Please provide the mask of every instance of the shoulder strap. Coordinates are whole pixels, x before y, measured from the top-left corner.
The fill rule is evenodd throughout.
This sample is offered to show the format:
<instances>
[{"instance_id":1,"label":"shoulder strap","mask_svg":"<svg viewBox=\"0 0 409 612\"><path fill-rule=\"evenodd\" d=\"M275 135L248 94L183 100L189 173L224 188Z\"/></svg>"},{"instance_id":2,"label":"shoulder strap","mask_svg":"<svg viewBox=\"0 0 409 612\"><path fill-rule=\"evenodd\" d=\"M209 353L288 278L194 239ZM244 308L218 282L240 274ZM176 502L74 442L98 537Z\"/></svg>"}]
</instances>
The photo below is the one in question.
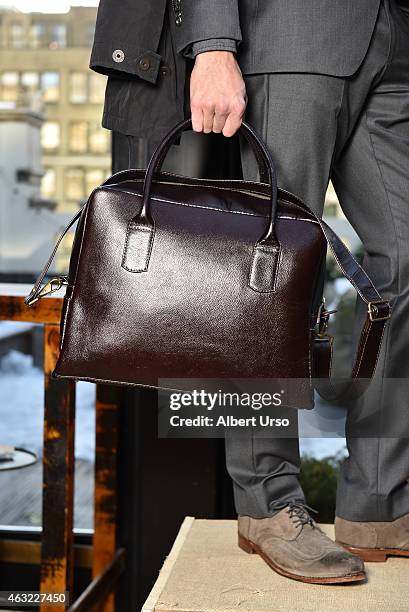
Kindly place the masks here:
<instances>
[{"instance_id":1,"label":"shoulder strap","mask_svg":"<svg viewBox=\"0 0 409 612\"><path fill-rule=\"evenodd\" d=\"M330 313L325 308L320 309L318 325L319 329L314 341L313 362L314 385L319 394L325 399L332 401L352 399L361 395L369 383L375 369L386 322L390 317L391 311L389 302L381 297L369 277L347 248L333 230L308 207L304 204L319 224L339 267L344 275L354 287L360 297L367 306L367 314L361 333L351 377L346 383L335 385L331 380L331 373L333 338L325 333ZM34 285L30 293L25 299L25 303L29 306L41 298L54 292L67 283L66 277L58 277L42 285L62 240L69 230L80 217L86 205L86 203L71 220L58 239L50 256Z\"/></svg>"},{"instance_id":2,"label":"shoulder strap","mask_svg":"<svg viewBox=\"0 0 409 612\"><path fill-rule=\"evenodd\" d=\"M86 203L75 215L70 221L59 237L44 267L37 278L29 295L25 299L24 301L27 306L30 306L46 295L53 293L61 288L62 286L67 284L67 278L64 276L59 276L50 280L49 282L43 285L42 284L47 274L57 252L61 242L69 230L80 217L86 205Z\"/></svg>"},{"instance_id":3,"label":"shoulder strap","mask_svg":"<svg viewBox=\"0 0 409 612\"><path fill-rule=\"evenodd\" d=\"M367 306L367 312L360 336L351 376L348 380L340 381L336 383L331 380L331 373L333 342L333 338L326 333L329 314L325 309L320 309L318 325L319 330L314 339L313 366L314 385L318 393L325 399L332 402L344 402L355 399L363 393L369 384L376 368L386 321L391 317L391 309L389 301L382 298L366 273L333 230L323 220L316 218L321 227L336 261L343 274L355 288L359 296Z\"/></svg>"}]
</instances>

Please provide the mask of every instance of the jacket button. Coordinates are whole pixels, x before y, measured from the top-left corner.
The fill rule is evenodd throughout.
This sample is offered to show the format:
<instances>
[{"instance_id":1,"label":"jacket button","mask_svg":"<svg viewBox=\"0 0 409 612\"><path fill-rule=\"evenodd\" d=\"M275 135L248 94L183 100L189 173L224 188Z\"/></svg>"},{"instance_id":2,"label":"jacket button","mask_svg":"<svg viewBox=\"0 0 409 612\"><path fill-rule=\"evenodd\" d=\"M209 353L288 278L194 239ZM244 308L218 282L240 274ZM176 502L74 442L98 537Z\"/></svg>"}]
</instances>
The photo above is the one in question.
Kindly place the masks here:
<instances>
[{"instance_id":1,"label":"jacket button","mask_svg":"<svg viewBox=\"0 0 409 612\"><path fill-rule=\"evenodd\" d=\"M165 66L162 66L160 70L162 75L165 76L167 76L171 71L169 67L164 65Z\"/></svg>"},{"instance_id":2,"label":"jacket button","mask_svg":"<svg viewBox=\"0 0 409 612\"><path fill-rule=\"evenodd\" d=\"M120 49L118 49L113 52L112 57L115 62L120 63L124 61L125 56L124 52Z\"/></svg>"},{"instance_id":3,"label":"jacket button","mask_svg":"<svg viewBox=\"0 0 409 612\"><path fill-rule=\"evenodd\" d=\"M139 66L141 70L145 71L149 70L151 66L150 62L148 58L145 57L139 60Z\"/></svg>"}]
</instances>

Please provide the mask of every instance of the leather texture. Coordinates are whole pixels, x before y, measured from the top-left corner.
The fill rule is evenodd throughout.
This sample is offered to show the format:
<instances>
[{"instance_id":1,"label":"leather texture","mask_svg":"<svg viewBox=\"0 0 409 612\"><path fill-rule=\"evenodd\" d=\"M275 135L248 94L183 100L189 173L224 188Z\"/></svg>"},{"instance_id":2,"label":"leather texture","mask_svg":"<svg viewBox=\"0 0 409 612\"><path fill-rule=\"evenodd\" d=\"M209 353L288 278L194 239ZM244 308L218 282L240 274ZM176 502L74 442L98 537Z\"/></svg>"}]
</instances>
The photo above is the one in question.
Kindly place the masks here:
<instances>
[{"instance_id":1,"label":"leather texture","mask_svg":"<svg viewBox=\"0 0 409 612\"><path fill-rule=\"evenodd\" d=\"M243 123L241 130L254 149L265 183L192 179L161 172L160 167L171 144L192 122L188 120L176 125L155 151L146 170L128 170L115 174L92 192L87 203L70 225L79 217L71 258L61 324L61 351L54 373L56 377L118 384L158 386L160 378L296 378L298 407L313 407L312 375L316 314L312 307L320 270L329 244L340 267L365 302L380 301L375 314L365 324L356 363L366 365L365 375L371 376L389 307L379 294L366 274L332 230L295 196L277 188L274 165L268 150L251 127ZM57 248L57 244L25 303L30 304L41 296L41 285ZM363 370L359 364L354 369L355 375ZM318 375L329 376L326 369Z\"/></svg>"}]
</instances>

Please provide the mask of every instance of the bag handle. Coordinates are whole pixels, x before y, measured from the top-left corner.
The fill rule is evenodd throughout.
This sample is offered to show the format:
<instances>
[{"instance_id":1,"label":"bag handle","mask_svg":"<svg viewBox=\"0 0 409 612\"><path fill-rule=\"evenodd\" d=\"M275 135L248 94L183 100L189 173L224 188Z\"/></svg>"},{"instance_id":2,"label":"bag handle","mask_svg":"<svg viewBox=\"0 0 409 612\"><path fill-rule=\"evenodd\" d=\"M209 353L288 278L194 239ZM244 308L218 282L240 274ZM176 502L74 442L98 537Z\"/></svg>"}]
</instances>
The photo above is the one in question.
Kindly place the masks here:
<instances>
[{"instance_id":1,"label":"bag handle","mask_svg":"<svg viewBox=\"0 0 409 612\"><path fill-rule=\"evenodd\" d=\"M250 125L243 121L241 124L239 131L249 143L254 153L257 160L260 177L260 181L269 184L271 189L271 207L270 224L274 226L277 209L278 190L275 166L270 152L264 143ZM168 133L155 150L147 166L143 190L142 207L149 207L149 197L154 173L159 172L173 142L180 136L182 132L192 128L192 120L189 118L179 123ZM271 233L268 229L266 234Z\"/></svg>"},{"instance_id":2,"label":"bag handle","mask_svg":"<svg viewBox=\"0 0 409 612\"><path fill-rule=\"evenodd\" d=\"M270 192L270 208L268 222L265 232L257 241L254 248L249 277L249 286L254 290L260 292L274 292L275 284L280 256L280 245L276 236L275 223L277 212L278 189L276 173L274 163L269 150L253 129L247 123L242 122L240 132L248 141L258 161L261 176L266 179ZM192 121L190 117L176 125L164 138L159 144L153 154L147 166L143 187L141 211L129 221L121 266L126 270L133 273L147 272L155 235L155 224L150 211L150 195L153 178L155 173L160 171L162 163L172 144L185 130L192 127Z\"/></svg>"}]
</instances>

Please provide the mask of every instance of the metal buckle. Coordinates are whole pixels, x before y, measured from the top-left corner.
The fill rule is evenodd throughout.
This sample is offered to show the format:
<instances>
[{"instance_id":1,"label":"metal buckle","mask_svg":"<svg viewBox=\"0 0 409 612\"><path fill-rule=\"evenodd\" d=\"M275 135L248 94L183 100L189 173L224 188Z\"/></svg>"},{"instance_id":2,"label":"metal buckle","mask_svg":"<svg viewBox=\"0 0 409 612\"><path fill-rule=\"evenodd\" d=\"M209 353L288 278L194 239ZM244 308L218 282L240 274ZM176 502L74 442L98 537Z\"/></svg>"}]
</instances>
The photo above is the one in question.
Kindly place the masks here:
<instances>
[{"instance_id":1,"label":"metal buckle","mask_svg":"<svg viewBox=\"0 0 409 612\"><path fill-rule=\"evenodd\" d=\"M38 292L35 298L29 298L26 303L30 306L42 298L55 292L61 289L64 285L68 285L68 278L61 276L63 277L57 277L52 279L45 284Z\"/></svg>"},{"instance_id":2,"label":"metal buckle","mask_svg":"<svg viewBox=\"0 0 409 612\"><path fill-rule=\"evenodd\" d=\"M367 310L369 318L371 322L379 321L383 321L389 319L391 315L391 311L389 302L385 300L378 300L369 302ZM379 304L388 305L388 314L381 316L377 316L379 310L376 305Z\"/></svg>"},{"instance_id":3,"label":"metal buckle","mask_svg":"<svg viewBox=\"0 0 409 612\"><path fill-rule=\"evenodd\" d=\"M329 337L327 333L326 334L329 323L329 318L331 314L337 312L337 309L329 311L325 308L325 298L323 298L322 302L318 310L317 317L317 321L318 329L317 336L319 339L323 339Z\"/></svg>"}]
</instances>

